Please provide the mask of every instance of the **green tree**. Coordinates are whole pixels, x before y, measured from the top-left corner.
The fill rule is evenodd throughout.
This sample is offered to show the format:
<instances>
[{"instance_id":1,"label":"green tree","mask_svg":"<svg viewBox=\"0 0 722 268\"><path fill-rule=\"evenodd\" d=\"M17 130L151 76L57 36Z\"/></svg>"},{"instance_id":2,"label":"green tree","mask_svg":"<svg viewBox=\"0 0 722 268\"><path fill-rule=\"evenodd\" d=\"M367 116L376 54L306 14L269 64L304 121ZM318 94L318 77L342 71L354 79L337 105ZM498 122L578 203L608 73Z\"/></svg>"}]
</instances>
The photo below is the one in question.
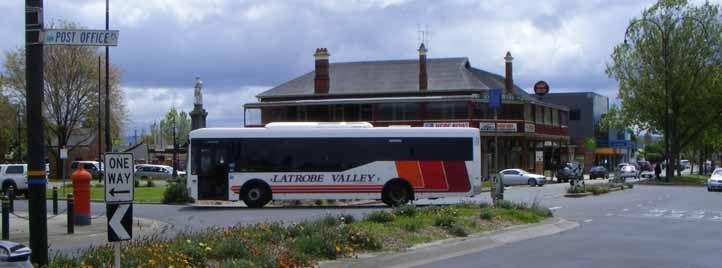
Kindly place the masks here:
<instances>
[{"instance_id":1,"label":"green tree","mask_svg":"<svg viewBox=\"0 0 722 268\"><path fill-rule=\"evenodd\" d=\"M607 67L606 73L619 82L621 106L611 121L621 122L638 129L669 136L670 159L679 159L680 152L686 147L703 137L710 124L719 124L722 119L722 54L720 50L722 42L722 21L720 17L720 6L707 3L697 6L691 5L685 0L661 0L644 11L641 18L630 23L626 44L617 45L611 56L612 61ZM669 105L669 133L665 133L665 96L667 96ZM669 80L669 93L665 94L664 87L665 77ZM668 44L665 58L663 43Z\"/></svg>"},{"instance_id":2,"label":"green tree","mask_svg":"<svg viewBox=\"0 0 722 268\"><path fill-rule=\"evenodd\" d=\"M173 144L173 128L175 123L176 133L176 140L180 146L181 145L188 141L189 134L191 126L191 122L190 118L187 113L181 110L180 113L174 106L166 113L164 117L160 122L160 131L163 138L166 141L170 144ZM153 129L151 126L151 130Z\"/></svg>"}]
</instances>

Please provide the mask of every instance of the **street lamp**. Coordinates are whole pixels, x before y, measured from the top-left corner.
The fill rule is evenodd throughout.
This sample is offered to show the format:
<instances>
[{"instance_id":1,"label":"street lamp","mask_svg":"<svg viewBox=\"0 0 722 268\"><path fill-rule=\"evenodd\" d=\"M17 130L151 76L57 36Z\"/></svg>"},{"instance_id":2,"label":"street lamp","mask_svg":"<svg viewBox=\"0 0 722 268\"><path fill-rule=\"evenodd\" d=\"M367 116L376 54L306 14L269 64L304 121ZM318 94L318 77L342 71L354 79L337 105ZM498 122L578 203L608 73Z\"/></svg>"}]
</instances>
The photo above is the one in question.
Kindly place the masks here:
<instances>
[{"instance_id":1,"label":"street lamp","mask_svg":"<svg viewBox=\"0 0 722 268\"><path fill-rule=\"evenodd\" d=\"M686 20L690 20L700 24L705 36L707 36L706 27L702 21L695 17L683 16L672 21L669 25L674 26L667 29L655 21L647 18L633 20L627 28L625 32L624 41L624 47L628 46L627 41L627 37L630 31L637 23L644 22L653 24L661 34L662 42L662 50L664 65L664 136L665 140L664 147L664 160L667 165L665 169L665 178L669 181L670 151L670 143L669 108L669 82L670 78L669 71L670 60L669 45L669 39L677 24ZM673 170L676 169L676 163L672 164Z\"/></svg>"},{"instance_id":2,"label":"street lamp","mask_svg":"<svg viewBox=\"0 0 722 268\"><path fill-rule=\"evenodd\" d=\"M172 175L173 181L177 180L177 152L176 131L176 116L174 116L172 122L173 126L172 130L173 140L173 161L172 159L173 169L172 167L173 172Z\"/></svg>"}]
</instances>

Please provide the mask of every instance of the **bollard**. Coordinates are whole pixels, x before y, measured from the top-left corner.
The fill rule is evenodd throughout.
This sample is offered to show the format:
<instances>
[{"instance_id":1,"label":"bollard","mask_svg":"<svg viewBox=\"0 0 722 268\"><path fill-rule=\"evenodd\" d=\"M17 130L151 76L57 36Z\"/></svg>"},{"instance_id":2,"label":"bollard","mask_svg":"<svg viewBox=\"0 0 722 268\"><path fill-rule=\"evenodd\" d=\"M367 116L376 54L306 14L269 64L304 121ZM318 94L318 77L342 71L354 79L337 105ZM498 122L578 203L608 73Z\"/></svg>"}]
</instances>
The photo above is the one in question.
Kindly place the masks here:
<instances>
[{"instance_id":1,"label":"bollard","mask_svg":"<svg viewBox=\"0 0 722 268\"><path fill-rule=\"evenodd\" d=\"M15 190L14 186L10 185L8 189L8 193L6 193L9 200L9 211L10 213L14 213L14 200L16 196L15 195Z\"/></svg>"},{"instance_id":2,"label":"bollard","mask_svg":"<svg viewBox=\"0 0 722 268\"><path fill-rule=\"evenodd\" d=\"M73 194L68 194L67 197L67 209L66 207L67 213L67 234L73 234L74 232L74 224L75 226L74 219L74 203Z\"/></svg>"},{"instance_id":3,"label":"bollard","mask_svg":"<svg viewBox=\"0 0 722 268\"><path fill-rule=\"evenodd\" d=\"M53 215L58 215L58 194L57 187L55 186L53 186L52 191L52 205Z\"/></svg>"},{"instance_id":4,"label":"bollard","mask_svg":"<svg viewBox=\"0 0 722 268\"><path fill-rule=\"evenodd\" d=\"M2 199L2 240L9 240L9 206L10 204L8 196L4 196L0 199Z\"/></svg>"}]
</instances>

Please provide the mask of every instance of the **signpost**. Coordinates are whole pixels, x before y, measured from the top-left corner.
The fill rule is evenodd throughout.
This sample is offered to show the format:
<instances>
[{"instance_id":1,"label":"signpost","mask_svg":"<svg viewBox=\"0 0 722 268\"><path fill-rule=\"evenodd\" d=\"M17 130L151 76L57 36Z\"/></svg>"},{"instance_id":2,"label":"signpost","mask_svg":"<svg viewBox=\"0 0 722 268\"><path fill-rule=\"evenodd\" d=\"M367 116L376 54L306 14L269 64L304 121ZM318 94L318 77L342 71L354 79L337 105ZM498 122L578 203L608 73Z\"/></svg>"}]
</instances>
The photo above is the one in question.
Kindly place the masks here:
<instances>
[{"instance_id":1,"label":"signpost","mask_svg":"<svg viewBox=\"0 0 722 268\"><path fill-rule=\"evenodd\" d=\"M134 162L132 154L124 153L106 153L104 162L105 170L105 190L106 212L108 223L108 241L113 242L115 249L114 267L120 268L120 244L118 242L132 239L132 206L134 194Z\"/></svg>"},{"instance_id":2,"label":"signpost","mask_svg":"<svg viewBox=\"0 0 722 268\"><path fill-rule=\"evenodd\" d=\"M489 91L489 103L488 107L494 111L494 121L495 125L494 138L494 174L492 177L493 181L492 184L492 199L495 205L498 203L498 200L503 200L503 183L499 173L498 158L498 131L499 123L497 122L498 118L498 109L501 108L502 102L502 93L500 89L493 89Z\"/></svg>"},{"instance_id":3,"label":"signpost","mask_svg":"<svg viewBox=\"0 0 722 268\"><path fill-rule=\"evenodd\" d=\"M70 45L93 46L117 46L119 31L115 30L89 30L67 29L46 29L43 33L43 42L47 45Z\"/></svg>"}]
</instances>

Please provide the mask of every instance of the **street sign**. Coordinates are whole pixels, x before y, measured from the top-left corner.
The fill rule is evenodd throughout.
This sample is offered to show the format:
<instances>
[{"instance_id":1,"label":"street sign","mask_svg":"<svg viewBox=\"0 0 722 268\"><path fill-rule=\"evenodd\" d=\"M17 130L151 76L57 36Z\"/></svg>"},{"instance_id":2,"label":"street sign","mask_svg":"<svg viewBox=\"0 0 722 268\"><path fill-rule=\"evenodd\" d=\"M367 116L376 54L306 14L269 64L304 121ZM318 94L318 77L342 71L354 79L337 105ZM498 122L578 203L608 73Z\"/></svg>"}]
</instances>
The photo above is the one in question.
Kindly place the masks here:
<instances>
[{"instance_id":1,"label":"street sign","mask_svg":"<svg viewBox=\"0 0 722 268\"><path fill-rule=\"evenodd\" d=\"M535 83L533 87L534 91L537 96L541 97L545 95L549 92L549 86L547 82L543 81L539 81Z\"/></svg>"},{"instance_id":2,"label":"street sign","mask_svg":"<svg viewBox=\"0 0 722 268\"><path fill-rule=\"evenodd\" d=\"M132 239L132 203L127 203L123 204L106 204L108 224L107 228L108 232L108 241L113 242L124 241Z\"/></svg>"},{"instance_id":3,"label":"street sign","mask_svg":"<svg viewBox=\"0 0 722 268\"><path fill-rule=\"evenodd\" d=\"M492 89L488 91L489 97L489 109L497 109L501 107L502 98L502 94L500 89Z\"/></svg>"},{"instance_id":4,"label":"street sign","mask_svg":"<svg viewBox=\"0 0 722 268\"><path fill-rule=\"evenodd\" d=\"M104 163L105 170L104 174L105 180L105 199L106 203L125 203L133 201L134 193L134 168L133 155L128 153L106 153Z\"/></svg>"},{"instance_id":5,"label":"street sign","mask_svg":"<svg viewBox=\"0 0 722 268\"><path fill-rule=\"evenodd\" d=\"M62 148L60 151L60 158L63 159L67 159L68 157L68 149L66 148Z\"/></svg>"},{"instance_id":6,"label":"street sign","mask_svg":"<svg viewBox=\"0 0 722 268\"><path fill-rule=\"evenodd\" d=\"M119 34L119 31L115 30L89 30L67 29L46 29L43 33L43 37L42 39L45 45L72 45L95 46L117 46Z\"/></svg>"}]
</instances>

